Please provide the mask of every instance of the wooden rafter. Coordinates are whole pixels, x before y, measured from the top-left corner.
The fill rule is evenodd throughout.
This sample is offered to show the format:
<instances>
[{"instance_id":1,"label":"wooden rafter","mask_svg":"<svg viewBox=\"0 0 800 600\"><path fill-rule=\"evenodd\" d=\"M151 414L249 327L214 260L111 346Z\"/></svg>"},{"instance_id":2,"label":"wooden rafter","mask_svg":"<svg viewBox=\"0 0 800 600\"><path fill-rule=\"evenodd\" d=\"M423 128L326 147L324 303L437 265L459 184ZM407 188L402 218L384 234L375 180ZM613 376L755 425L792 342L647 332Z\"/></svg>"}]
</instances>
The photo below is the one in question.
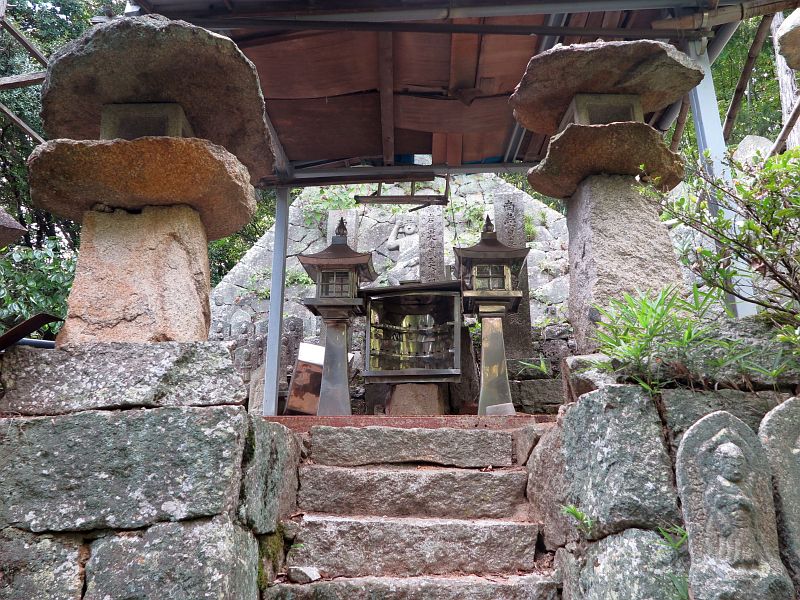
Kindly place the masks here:
<instances>
[{"instance_id":1,"label":"wooden rafter","mask_svg":"<svg viewBox=\"0 0 800 600\"><path fill-rule=\"evenodd\" d=\"M690 104L689 96L688 95L683 98L673 134L670 144L670 150L677 153L682 136L686 125Z\"/></svg>"},{"instance_id":2,"label":"wooden rafter","mask_svg":"<svg viewBox=\"0 0 800 600\"><path fill-rule=\"evenodd\" d=\"M770 27L775 15L766 15L762 19L754 36L754 38L746 59L726 116L723 129L723 135L726 142L729 140L737 118L747 86L752 76L753 68L767 37L770 32Z\"/></svg>"},{"instance_id":3,"label":"wooden rafter","mask_svg":"<svg viewBox=\"0 0 800 600\"><path fill-rule=\"evenodd\" d=\"M5 90L31 86L39 84L43 82L45 78L45 71L39 71L30 73L18 75L13 75L4 77L0 77L0 90Z\"/></svg>"},{"instance_id":4,"label":"wooden rafter","mask_svg":"<svg viewBox=\"0 0 800 600\"><path fill-rule=\"evenodd\" d=\"M20 31L9 21L6 15L7 0L0 0L0 30L5 30L39 63L46 67L48 62L43 53ZM0 77L0 90L12 89L40 84L44 81L45 75L44 70L32 73ZM31 127L4 104L0 103L0 113L4 114L14 125L31 138L38 144L43 143L44 139Z\"/></svg>"},{"instance_id":5,"label":"wooden rafter","mask_svg":"<svg viewBox=\"0 0 800 600\"><path fill-rule=\"evenodd\" d=\"M389 32L379 32L378 37L378 60L379 82L380 110L381 134L383 157L383 165L390 166L394 164L395 147L394 140L394 75L393 34Z\"/></svg>"},{"instance_id":6,"label":"wooden rafter","mask_svg":"<svg viewBox=\"0 0 800 600\"><path fill-rule=\"evenodd\" d=\"M34 130L5 105L0 102L0 113L2 113L12 121L16 126L33 139L38 144L44 143L45 140Z\"/></svg>"},{"instance_id":7,"label":"wooden rafter","mask_svg":"<svg viewBox=\"0 0 800 600\"><path fill-rule=\"evenodd\" d=\"M8 32L13 37L27 50L29 54L44 66L47 67L47 59L41 51L30 41L25 37L23 33L16 28L8 19L4 14L0 19L0 27Z\"/></svg>"}]
</instances>

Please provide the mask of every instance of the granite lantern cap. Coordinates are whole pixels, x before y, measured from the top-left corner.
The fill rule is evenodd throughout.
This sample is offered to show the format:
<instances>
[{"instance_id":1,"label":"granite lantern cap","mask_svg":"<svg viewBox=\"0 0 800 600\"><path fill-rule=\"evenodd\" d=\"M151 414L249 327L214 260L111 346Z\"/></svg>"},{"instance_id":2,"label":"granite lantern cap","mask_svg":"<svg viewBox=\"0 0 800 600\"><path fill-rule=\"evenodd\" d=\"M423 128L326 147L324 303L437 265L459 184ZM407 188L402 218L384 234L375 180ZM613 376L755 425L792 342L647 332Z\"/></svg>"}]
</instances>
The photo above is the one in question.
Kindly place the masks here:
<instances>
[{"instance_id":1,"label":"granite lantern cap","mask_svg":"<svg viewBox=\"0 0 800 600\"><path fill-rule=\"evenodd\" d=\"M20 238L27 230L0 207L0 248L4 247Z\"/></svg>"},{"instance_id":2,"label":"granite lantern cap","mask_svg":"<svg viewBox=\"0 0 800 600\"><path fill-rule=\"evenodd\" d=\"M42 117L45 130L50 138L100 139L101 115L104 105L144 103L177 103L182 107L195 135L221 145L238 157L249 169L252 181L256 182L272 172L274 156L266 123L264 99L255 67L230 39L182 21L174 21L158 15L114 19L89 29L84 35L60 49L51 57L42 89Z\"/></svg>"},{"instance_id":3,"label":"granite lantern cap","mask_svg":"<svg viewBox=\"0 0 800 600\"><path fill-rule=\"evenodd\" d=\"M501 306L512 313L518 308L522 295L521 291L513 289L512 280L517 276L529 252L529 248L512 248L499 241L490 218L486 216L480 242L470 247L453 249L456 259L456 270L460 279L465 312L474 313L479 304L483 303Z\"/></svg>"},{"instance_id":4,"label":"granite lantern cap","mask_svg":"<svg viewBox=\"0 0 800 600\"><path fill-rule=\"evenodd\" d=\"M60 216L81 222L86 211L122 209L134 212L145 207L187 205L197 210L209 240L219 239L237 231L251 219L256 207L255 194L248 171L236 157L225 149L206 140L194 138L144 137L133 140L52 140L38 146L28 159L30 191L33 203L38 207Z\"/></svg>"},{"instance_id":5,"label":"granite lantern cap","mask_svg":"<svg viewBox=\"0 0 800 600\"><path fill-rule=\"evenodd\" d=\"M552 136L558 130L562 117L576 94L619 94L640 96L642 111L648 113L658 110L681 98L703 79L701 67L670 44L652 40L637 41L597 42L564 46L560 45L533 57L528 64L524 75L510 99L516 120L529 131Z\"/></svg>"},{"instance_id":6,"label":"granite lantern cap","mask_svg":"<svg viewBox=\"0 0 800 600\"><path fill-rule=\"evenodd\" d=\"M571 124L563 131L551 139L545 158L528 172L528 180L532 188L545 195L556 198L568 198L574 193L582 180L593 175L605 174L641 176L643 180L649 180L665 192L680 184L684 174L684 167L680 155L671 151L664 143L660 133L645 123L629 122L618 122L604 125L585 125Z\"/></svg>"},{"instance_id":7,"label":"granite lantern cap","mask_svg":"<svg viewBox=\"0 0 800 600\"><path fill-rule=\"evenodd\" d=\"M800 69L800 10L795 10L783 22L776 33L776 40L778 51L784 58L788 66L795 70Z\"/></svg>"}]
</instances>

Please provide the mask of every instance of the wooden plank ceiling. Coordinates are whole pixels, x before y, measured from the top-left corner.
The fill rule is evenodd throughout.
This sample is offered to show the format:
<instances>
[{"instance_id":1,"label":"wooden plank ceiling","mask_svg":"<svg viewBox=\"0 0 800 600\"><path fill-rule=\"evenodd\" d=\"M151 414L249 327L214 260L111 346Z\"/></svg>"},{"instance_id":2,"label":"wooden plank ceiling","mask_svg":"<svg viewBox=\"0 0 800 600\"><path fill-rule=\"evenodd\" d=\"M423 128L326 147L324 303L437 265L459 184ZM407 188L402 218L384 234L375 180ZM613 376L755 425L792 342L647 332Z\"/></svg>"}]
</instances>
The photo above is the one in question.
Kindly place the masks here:
<instances>
[{"instance_id":1,"label":"wooden plank ceiling","mask_svg":"<svg viewBox=\"0 0 800 600\"><path fill-rule=\"evenodd\" d=\"M433 165L460 165L468 163L503 162L515 125L508 99L531 57L540 49L542 40L539 36L438 32L323 30L255 30L251 28L227 32L255 64L259 74L269 116L289 160L298 168L313 166L333 167L356 164L385 165L410 163L414 154L431 154ZM571 13L564 24L573 27L599 29L648 28L651 21L662 16L660 11L636 11ZM472 25L544 25L548 15L451 19L445 23ZM546 138L526 132L514 160L534 161L541 158L546 148ZM565 43L593 41L592 37L569 36L558 41Z\"/></svg>"}]
</instances>

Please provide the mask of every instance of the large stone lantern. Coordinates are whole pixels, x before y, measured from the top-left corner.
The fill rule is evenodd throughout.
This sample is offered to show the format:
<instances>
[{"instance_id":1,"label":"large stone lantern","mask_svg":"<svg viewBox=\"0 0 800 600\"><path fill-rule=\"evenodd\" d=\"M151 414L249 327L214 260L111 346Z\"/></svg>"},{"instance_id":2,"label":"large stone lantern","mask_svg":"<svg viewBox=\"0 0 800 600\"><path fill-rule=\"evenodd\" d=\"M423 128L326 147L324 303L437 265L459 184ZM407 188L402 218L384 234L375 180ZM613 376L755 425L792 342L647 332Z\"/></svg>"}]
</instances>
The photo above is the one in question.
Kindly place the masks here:
<instances>
[{"instance_id":1,"label":"large stone lantern","mask_svg":"<svg viewBox=\"0 0 800 600\"><path fill-rule=\"evenodd\" d=\"M349 325L352 317L364 314L365 300L358 297L359 281L373 281L377 277L373 267L371 253L357 253L347 243L346 223L342 217L337 227L330 246L318 253L298 256L299 261L316 284L316 297L303 299L303 304L314 314L322 318L326 327L325 340L325 349L318 415L351 415L348 350L350 346Z\"/></svg>"},{"instance_id":2,"label":"large stone lantern","mask_svg":"<svg viewBox=\"0 0 800 600\"><path fill-rule=\"evenodd\" d=\"M82 223L81 246L66 321L56 343L91 341L191 341L207 339L210 317L207 242L232 234L249 221L255 210L254 184L271 171L273 161L264 114L264 102L255 68L230 39L184 22L151 15L116 19L95 27L53 55L42 91L44 128L53 139L36 148L29 160L31 198L37 207Z\"/></svg>"},{"instance_id":3,"label":"large stone lantern","mask_svg":"<svg viewBox=\"0 0 800 600\"><path fill-rule=\"evenodd\" d=\"M492 222L487 215L479 244L466 248L454 248L457 272L461 283L464 313L473 315L481 321L481 384L478 411L478 415L485 415L489 406L502 406L503 412L514 412L508 379L502 321L503 316L517 311L523 294L518 288L517 277L530 249L508 247L499 241Z\"/></svg>"},{"instance_id":4,"label":"large stone lantern","mask_svg":"<svg viewBox=\"0 0 800 600\"><path fill-rule=\"evenodd\" d=\"M652 181L663 190L673 189L683 178L683 166L680 157L666 146L660 133L644 122L644 117L682 98L703 79L702 68L673 46L652 40L613 42L597 42L555 47L532 58L511 99L516 120L530 131L552 136L544 161L528 172L528 181L536 191L552 197L567 199L570 271L569 317L575 331L579 351L590 352L595 348L594 331L601 314L596 308L625 292L652 290L682 283L680 268L667 232L659 217L657 207L639 193L637 179Z\"/></svg>"}]
</instances>

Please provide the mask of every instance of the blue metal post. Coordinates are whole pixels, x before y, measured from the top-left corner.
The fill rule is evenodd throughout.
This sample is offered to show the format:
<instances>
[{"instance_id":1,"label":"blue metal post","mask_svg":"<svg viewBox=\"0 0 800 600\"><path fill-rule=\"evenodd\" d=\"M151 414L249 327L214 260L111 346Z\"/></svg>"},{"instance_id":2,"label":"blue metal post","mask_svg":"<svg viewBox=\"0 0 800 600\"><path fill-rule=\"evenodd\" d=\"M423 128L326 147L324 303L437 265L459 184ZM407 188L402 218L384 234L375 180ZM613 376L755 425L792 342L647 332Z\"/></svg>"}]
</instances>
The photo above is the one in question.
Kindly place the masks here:
<instances>
[{"instance_id":1,"label":"blue metal post","mask_svg":"<svg viewBox=\"0 0 800 600\"><path fill-rule=\"evenodd\" d=\"M286 263L289 217L289 188L285 187L277 187L276 218L274 226L273 251L270 292L270 301L268 323L267 348L265 356L263 416L273 416L277 415L281 345Z\"/></svg>"},{"instance_id":2,"label":"blue metal post","mask_svg":"<svg viewBox=\"0 0 800 600\"><path fill-rule=\"evenodd\" d=\"M695 127L698 149L701 155L708 151L709 159L704 166L709 175L728 180L731 178L730 170L725 163L726 148L708 52L699 53L698 42L689 42L689 56L699 63L704 72L704 78L699 85L690 92L691 111ZM729 306L739 318L757 313L756 305L741 300L729 294L726 299ZM752 293L752 285L748 279L742 278L734 282L735 286L748 294ZM736 218L733 213L723 208L728 218ZM738 271L746 270L746 265L736 264Z\"/></svg>"}]
</instances>

